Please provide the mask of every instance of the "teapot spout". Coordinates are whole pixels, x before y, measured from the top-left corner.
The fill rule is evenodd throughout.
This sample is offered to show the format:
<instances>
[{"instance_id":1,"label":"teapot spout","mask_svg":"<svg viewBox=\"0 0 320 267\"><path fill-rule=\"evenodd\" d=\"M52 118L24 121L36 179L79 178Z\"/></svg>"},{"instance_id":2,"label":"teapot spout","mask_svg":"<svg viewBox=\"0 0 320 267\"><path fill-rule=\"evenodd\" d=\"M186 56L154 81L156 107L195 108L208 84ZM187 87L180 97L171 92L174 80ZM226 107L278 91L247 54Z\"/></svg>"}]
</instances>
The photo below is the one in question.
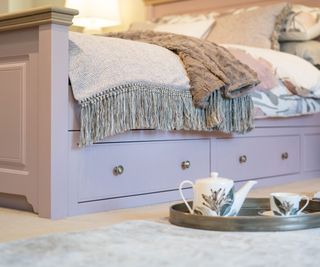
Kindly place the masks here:
<instances>
[{"instance_id":1,"label":"teapot spout","mask_svg":"<svg viewBox=\"0 0 320 267\"><path fill-rule=\"evenodd\" d=\"M257 182L258 181L249 181L245 184L236 192L233 206L231 210L234 216L238 214L249 192L252 188Z\"/></svg>"}]
</instances>

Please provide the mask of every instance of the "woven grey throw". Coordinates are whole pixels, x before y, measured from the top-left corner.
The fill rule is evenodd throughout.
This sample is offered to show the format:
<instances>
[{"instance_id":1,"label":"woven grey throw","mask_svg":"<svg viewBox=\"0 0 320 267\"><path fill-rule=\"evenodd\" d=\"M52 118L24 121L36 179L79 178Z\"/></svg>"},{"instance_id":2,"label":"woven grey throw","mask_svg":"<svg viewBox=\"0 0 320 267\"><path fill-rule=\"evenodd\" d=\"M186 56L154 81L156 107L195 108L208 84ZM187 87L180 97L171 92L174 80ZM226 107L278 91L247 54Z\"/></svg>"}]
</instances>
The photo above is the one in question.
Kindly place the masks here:
<instances>
[{"instance_id":1,"label":"woven grey throw","mask_svg":"<svg viewBox=\"0 0 320 267\"><path fill-rule=\"evenodd\" d=\"M81 125L80 146L85 146L109 136L135 129L184 130L211 131L216 130L227 132L245 132L251 129L253 124L252 101L248 95L232 99L222 98L220 90L215 90L208 99L208 104L206 108L195 108L190 90L189 79L182 63L178 56L166 49L156 45L115 38L87 35L75 33L70 33L69 40L69 74L74 96L81 106Z\"/></svg>"},{"instance_id":2,"label":"woven grey throw","mask_svg":"<svg viewBox=\"0 0 320 267\"><path fill-rule=\"evenodd\" d=\"M198 38L170 33L166 33L151 31L128 31L126 32L107 33L105 36L137 41L153 44L166 48L179 56L183 63L190 80L190 91L193 97L193 102L196 107L204 108L208 106L209 99L214 91L221 90L224 97L229 98L235 98L244 95L260 82L257 77L257 73L237 59L225 48L207 40L202 40Z\"/></svg>"}]
</instances>

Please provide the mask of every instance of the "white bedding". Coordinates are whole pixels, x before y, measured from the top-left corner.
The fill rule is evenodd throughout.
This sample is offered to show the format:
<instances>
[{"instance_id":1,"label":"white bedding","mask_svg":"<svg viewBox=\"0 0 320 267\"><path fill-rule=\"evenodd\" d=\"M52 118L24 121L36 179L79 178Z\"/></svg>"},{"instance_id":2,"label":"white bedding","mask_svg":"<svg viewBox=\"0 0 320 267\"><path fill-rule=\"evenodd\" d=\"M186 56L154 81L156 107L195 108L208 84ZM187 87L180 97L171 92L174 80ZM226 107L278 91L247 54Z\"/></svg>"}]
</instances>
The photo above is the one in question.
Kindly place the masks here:
<instances>
[{"instance_id":1,"label":"white bedding","mask_svg":"<svg viewBox=\"0 0 320 267\"><path fill-rule=\"evenodd\" d=\"M301 96L294 95L284 86L281 83L279 86L269 91L255 91L251 93L252 99L253 99L255 116L256 119L270 117L289 117L310 114L316 113L320 112L320 100L318 99L301 97Z\"/></svg>"}]
</instances>

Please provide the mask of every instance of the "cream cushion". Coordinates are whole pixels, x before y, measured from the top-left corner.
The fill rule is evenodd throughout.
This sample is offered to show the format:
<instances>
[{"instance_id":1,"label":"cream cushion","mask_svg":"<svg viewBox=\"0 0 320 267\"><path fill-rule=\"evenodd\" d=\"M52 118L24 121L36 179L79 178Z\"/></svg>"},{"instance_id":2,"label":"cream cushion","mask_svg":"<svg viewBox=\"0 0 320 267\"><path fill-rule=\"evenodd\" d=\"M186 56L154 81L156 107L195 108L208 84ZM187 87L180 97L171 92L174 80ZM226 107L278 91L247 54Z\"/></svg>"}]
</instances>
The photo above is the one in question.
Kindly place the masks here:
<instances>
[{"instance_id":1,"label":"cream cushion","mask_svg":"<svg viewBox=\"0 0 320 267\"><path fill-rule=\"evenodd\" d=\"M311 40L310 41L298 42L287 42L281 43L281 51L292 54L296 55L310 62L311 64L316 65L320 65L320 41Z\"/></svg>"},{"instance_id":2,"label":"cream cushion","mask_svg":"<svg viewBox=\"0 0 320 267\"><path fill-rule=\"evenodd\" d=\"M216 23L208 37L207 40L217 43L225 43L245 45L249 46L265 48L279 49L278 37L276 29L277 23L287 6L288 5L284 3L252 9L238 13L225 15L216 18Z\"/></svg>"}]
</instances>

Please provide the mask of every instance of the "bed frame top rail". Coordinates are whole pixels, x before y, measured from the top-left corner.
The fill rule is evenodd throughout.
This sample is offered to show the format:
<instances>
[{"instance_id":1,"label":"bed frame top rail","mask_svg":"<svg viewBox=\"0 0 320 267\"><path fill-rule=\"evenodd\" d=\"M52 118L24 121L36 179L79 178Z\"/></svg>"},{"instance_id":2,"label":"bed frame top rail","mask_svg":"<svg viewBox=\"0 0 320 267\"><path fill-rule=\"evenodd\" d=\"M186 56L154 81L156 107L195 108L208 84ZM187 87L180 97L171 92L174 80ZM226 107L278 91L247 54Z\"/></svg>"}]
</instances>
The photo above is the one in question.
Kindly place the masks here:
<instances>
[{"instance_id":1,"label":"bed frame top rail","mask_svg":"<svg viewBox=\"0 0 320 267\"><path fill-rule=\"evenodd\" d=\"M266 5L274 3L279 3L279 0L219 0L144 0L147 8L147 19L151 20L162 16L175 14L190 13L197 13L215 10L221 12L235 8L241 8L251 6L257 6ZM286 2L320 7L320 0L292 0L288 1L282 0Z\"/></svg>"},{"instance_id":2,"label":"bed frame top rail","mask_svg":"<svg viewBox=\"0 0 320 267\"><path fill-rule=\"evenodd\" d=\"M50 7L42 7L30 9L20 12L11 13L0 15L0 32L5 31L14 30L32 27L38 26L46 24L56 24L69 26L72 25L72 20L74 16L78 14L78 11L73 9L68 8Z\"/></svg>"}]
</instances>

